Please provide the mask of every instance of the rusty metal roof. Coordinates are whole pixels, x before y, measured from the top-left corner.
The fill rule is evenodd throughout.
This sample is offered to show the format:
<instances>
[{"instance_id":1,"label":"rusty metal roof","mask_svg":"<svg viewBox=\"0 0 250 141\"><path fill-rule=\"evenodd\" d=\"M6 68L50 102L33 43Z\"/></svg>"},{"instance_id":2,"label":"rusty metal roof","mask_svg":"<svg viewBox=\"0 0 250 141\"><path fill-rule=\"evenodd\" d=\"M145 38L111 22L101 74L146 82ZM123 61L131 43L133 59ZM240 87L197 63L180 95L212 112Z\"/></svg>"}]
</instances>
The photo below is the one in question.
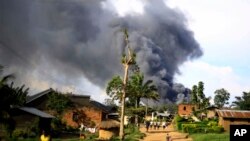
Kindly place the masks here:
<instances>
[{"instance_id":1,"label":"rusty metal roof","mask_svg":"<svg viewBox=\"0 0 250 141\"><path fill-rule=\"evenodd\" d=\"M225 118L249 118L250 120L250 111L244 110L216 110L219 116Z\"/></svg>"}]
</instances>

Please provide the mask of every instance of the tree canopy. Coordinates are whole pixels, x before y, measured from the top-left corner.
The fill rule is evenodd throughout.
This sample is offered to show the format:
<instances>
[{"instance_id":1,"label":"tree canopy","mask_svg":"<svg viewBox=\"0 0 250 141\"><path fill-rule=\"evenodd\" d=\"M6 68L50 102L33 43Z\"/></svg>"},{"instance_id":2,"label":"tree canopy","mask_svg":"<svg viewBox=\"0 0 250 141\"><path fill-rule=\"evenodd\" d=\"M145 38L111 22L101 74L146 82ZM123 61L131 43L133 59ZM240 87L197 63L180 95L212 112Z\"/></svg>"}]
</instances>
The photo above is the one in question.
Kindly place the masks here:
<instances>
[{"instance_id":1,"label":"tree canopy","mask_svg":"<svg viewBox=\"0 0 250 141\"><path fill-rule=\"evenodd\" d=\"M67 95L68 94L63 94L59 92L55 91L51 92L48 96L48 100L47 105L46 105L49 110L53 110L60 115L61 115L64 110L70 107L73 107L73 104Z\"/></svg>"},{"instance_id":2,"label":"tree canopy","mask_svg":"<svg viewBox=\"0 0 250 141\"><path fill-rule=\"evenodd\" d=\"M203 91L204 91L204 84L201 80L200 82L199 80L198 85L199 86L195 85L192 87L191 96L191 101L193 104L197 104L199 109L203 109L208 106L210 105L210 101L211 97L206 97Z\"/></svg>"},{"instance_id":3,"label":"tree canopy","mask_svg":"<svg viewBox=\"0 0 250 141\"><path fill-rule=\"evenodd\" d=\"M4 67L0 66L0 93L1 97L0 102L0 110L1 116L8 114L6 115L8 115L11 108L11 106L19 106L23 105L26 101L26 97L28 93L29 88L25 88L25 85L23 85L20 87L15 87L13 82L10 81L10 80L15 77L12 74L6 75L3 76L3 68ZM3 114L4 113L6 114Z\"/></svg>"},{"instance_id":4,"label":"tree canopy","mask_svg":"<svg viewBox=\"0 0 250 141\"><path fill-rule=\"evenodd\" d=\"M213 93L215 93L214 102L214 103L217 107L222 108L225 104L229 104L228 101L230 97L230 93L226 90L223 88L217 90Z\"/></svg>"},{"instance_id":5,"label":"tree canopy","mask_svg":"<svg viewBox=\"0 0 250 141\"><path fill-rule=\"evenodd\" d=\"M237 100L233 102L233 105L237 107L236 108L240 109L241 110L250 110L250 92L243 92L243 94L240 98L240 96L236 96L235 99Z\"/></svg>"}]
</instances>

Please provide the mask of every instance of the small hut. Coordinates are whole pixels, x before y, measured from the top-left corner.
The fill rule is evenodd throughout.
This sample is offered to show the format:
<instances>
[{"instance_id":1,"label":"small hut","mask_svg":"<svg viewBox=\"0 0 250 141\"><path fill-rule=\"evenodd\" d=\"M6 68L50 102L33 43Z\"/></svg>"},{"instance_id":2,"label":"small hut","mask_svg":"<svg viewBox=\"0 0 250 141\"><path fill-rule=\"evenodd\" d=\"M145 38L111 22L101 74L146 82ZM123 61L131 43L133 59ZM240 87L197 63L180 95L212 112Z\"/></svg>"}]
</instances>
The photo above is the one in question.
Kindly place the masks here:
<instances>
[{"instance_id":1,"label":"small hut","mask_svg":"<svg viewBox=\"0 0 250 141\"><path fill-rule=\"evenodd\" d=\"M118 136L119 132L119 128L120 124L119 122L115 120L110 119L108 120L102 121L100 125L99 134L99 139L102 140L109 140L114 136Z\"/></svg>"}]
</instances>

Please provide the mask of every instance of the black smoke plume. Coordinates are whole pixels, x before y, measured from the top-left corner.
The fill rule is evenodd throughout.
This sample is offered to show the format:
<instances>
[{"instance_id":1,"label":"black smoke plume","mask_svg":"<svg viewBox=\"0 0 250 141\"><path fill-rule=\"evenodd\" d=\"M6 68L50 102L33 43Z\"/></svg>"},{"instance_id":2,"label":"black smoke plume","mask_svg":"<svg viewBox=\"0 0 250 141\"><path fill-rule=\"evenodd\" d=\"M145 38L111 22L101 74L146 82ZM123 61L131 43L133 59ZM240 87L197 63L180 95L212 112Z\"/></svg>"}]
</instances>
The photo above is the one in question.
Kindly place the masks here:
<instances>
[{"instance_id":1,"label":"black smoke plume","mask_svg":"<svg viewBox=\"0 0 250 141\"><path fill-rule=\"evenodd\" d=\"M149 79L154 80L158 87L161 95L161 101L175 101L178 97L183 98L183 96L177 96L178 93L187 93L185 89L179 91L177 86L173 81L174 75L180 73L179 66L188 60L202 56L202 51L194 37L192 32L187 27L187 20L182 12L166 6L163 0L143 1L144 5L144 12L141 14L131 14L121 17L113 9L109 2L97 0L0 0L0 64L4 65L9 70L16 73L17 77L20 82L32 87L35 79L47 82L48 86L56 84L58 86L73 85L79 83L82 79L86 79L104 90L107 82L113 75L122 74L122 66L120 63L120 58L124 48L122 42L123 38L120 30L126 27L129 31L131 45L137 53L137 61L141 69Z\"/></svg>"}]
</instances>

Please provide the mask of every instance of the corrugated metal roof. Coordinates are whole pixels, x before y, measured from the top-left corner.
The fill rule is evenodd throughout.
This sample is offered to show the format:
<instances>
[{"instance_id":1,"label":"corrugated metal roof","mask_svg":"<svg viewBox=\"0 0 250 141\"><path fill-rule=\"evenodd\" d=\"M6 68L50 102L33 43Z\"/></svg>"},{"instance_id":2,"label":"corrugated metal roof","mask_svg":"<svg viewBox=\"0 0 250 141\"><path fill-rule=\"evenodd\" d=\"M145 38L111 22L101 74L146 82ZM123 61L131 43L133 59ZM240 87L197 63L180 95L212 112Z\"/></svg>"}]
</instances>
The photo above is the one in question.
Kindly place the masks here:
<instances>
[{"instance_id":1,"label":"corrugated metal roof","mask_svg":"<svg viewBox=\"0 0 250 141\"><path fill-rule=\"evenodd\" d=\"M39 110L35 108L29 107L19 107L21 108L17 108L23 111L27 112L34 115L45 118L53 118L55 117L49 114Z\"/></svg>"},{"instance_id":2,"label":"corrugated metal roof","mask_svg":"<svg viewBox=\"0 0 250 141\"><path fill-rule=\"evenodd\" d=\"M26 103L29 103L38 98L49 93L53 91L53 89L51 88L49 89L48 89L39 93L35 94L36 95L27 96L26 101Z\"/></svg>"},{"instance_id":3,"label":"corrugated metal roof","mask_svg":"<svg viewBox=\"0 0 250 141\"><path fill-rule=\"evenodd\" d=\"M157 112L156 114L157 116L161 116L165 117L170 116L170 113L168 112L161 113Z\"/></svg>"},{"instance_id":4,"label":"corrugated metal roof","mask_svg":"<svg viewBox=\"0 0 250 141\"><path fill-rule=\"evenodd\" d=\"M109 113L112 109L112 107L108 106L105 105L99 102L94 100L90 100L90 103L97 108L101 109L103 112Z\"/></svg>"},{"instance_id":5,"label":"corrugated metal roof","mask_svg":"<svg viewBox=\"0 0 250 141\"><path fill-rule=\"evenodd\" d=\"M216 110L219 116L225 118L249 118L250 120L250 111L242 110Z\"/></svg>"}]
</instances>

